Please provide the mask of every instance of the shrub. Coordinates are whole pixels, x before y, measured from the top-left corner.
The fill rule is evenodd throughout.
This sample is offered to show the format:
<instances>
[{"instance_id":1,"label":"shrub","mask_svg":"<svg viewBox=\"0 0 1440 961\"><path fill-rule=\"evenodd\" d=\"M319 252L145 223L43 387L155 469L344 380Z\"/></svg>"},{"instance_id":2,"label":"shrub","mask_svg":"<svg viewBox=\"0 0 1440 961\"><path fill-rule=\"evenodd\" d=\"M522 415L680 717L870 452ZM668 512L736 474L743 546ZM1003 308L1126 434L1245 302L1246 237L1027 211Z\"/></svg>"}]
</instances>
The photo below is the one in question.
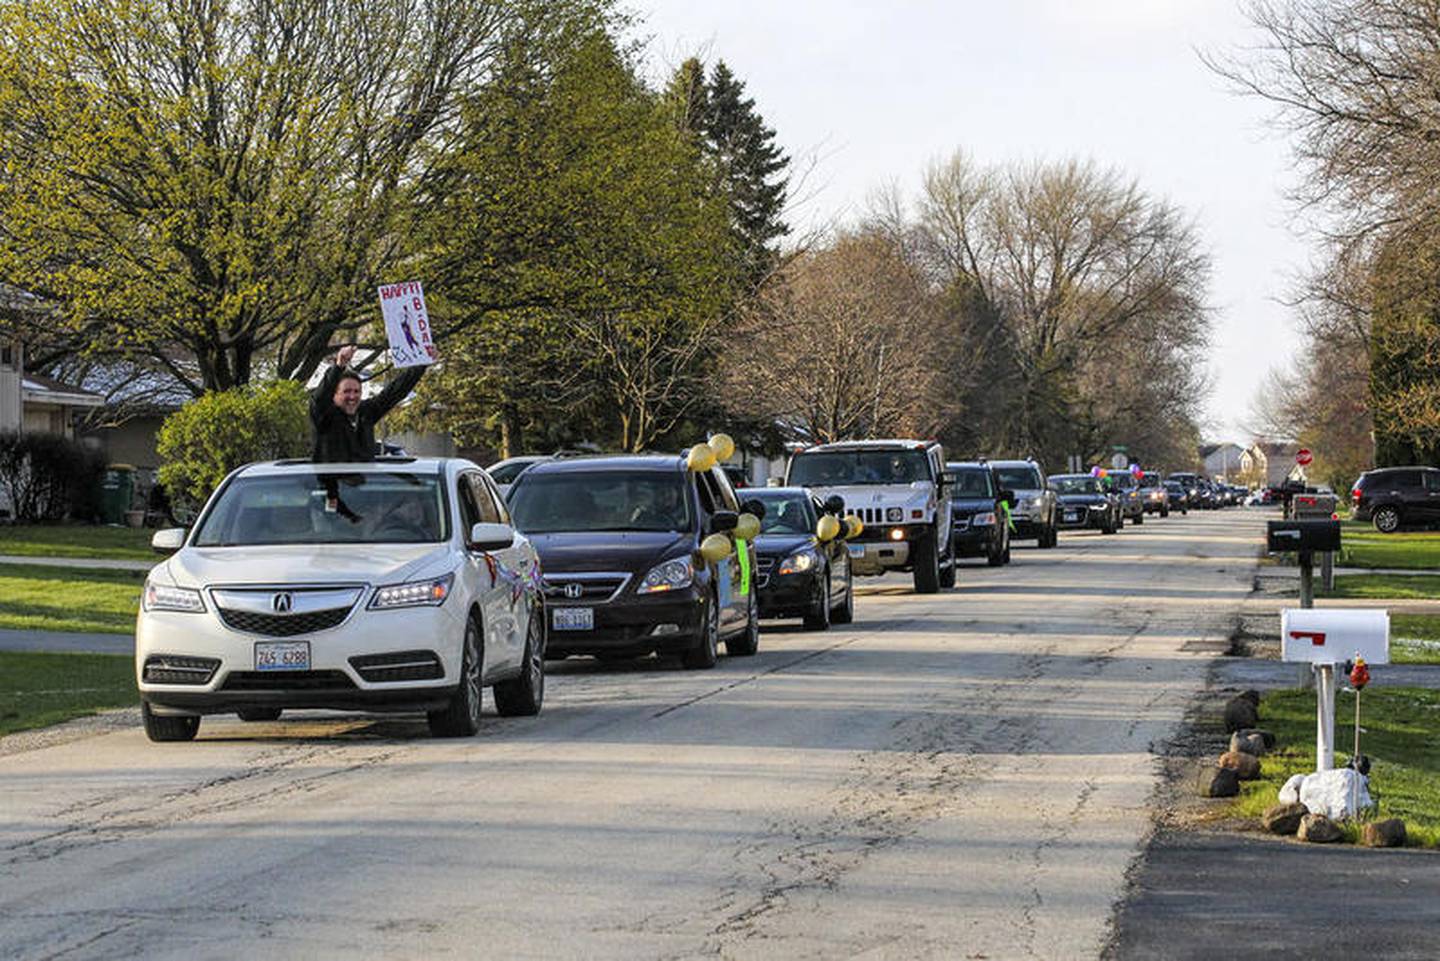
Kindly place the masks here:
<instances>
[{"instance_id":1,"label":"shrub","mask_svg":"<svg viewBox=\"0 0 1440 961\"><path fill-rule=\"evenodd\" d=\"M98 513L100 478L105 466L103 456L81 443L55 433L0 431L0 489L7 497L16 521L56 522L71 517L82 520L94 520Z\"/></svg>"},{"instance_id":2,"label":"shrub","mask_svg":"<svg viewBox=\"0 0 1440 961\"><path fill-rule=\"evenodd\" d=\"M283 380L202 395L167 418L159 432L156 448L161 460L157 478L172 500L201 505L232 470L254 461L306 456L310 448L307 393L296 381Z\"/></svg>"}]
</instances>

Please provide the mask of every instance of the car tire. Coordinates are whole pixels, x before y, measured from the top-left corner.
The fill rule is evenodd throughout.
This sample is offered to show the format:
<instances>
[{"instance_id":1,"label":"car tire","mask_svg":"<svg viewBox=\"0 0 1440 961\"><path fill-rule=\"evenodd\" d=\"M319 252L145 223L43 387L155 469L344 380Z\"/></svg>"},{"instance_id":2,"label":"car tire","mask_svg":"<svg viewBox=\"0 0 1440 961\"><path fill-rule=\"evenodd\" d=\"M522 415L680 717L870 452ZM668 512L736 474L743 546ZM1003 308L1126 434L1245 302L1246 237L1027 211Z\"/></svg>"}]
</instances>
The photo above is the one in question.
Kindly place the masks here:
<instances>
[{"instance_id":1,"label":"car tire","mask_svg":"<svg viewBox=\"0 0 1440 961\"><path fill-rule=\"evenodd\" d=\"M545 609L537 600L531 612L523 656L522 673L515 678L495 684L492 690L498 714L506 717L535 716L539 714L543 706L545 684L544 660L545 656Z\"/></svg>"},{"instance_id":2,"label":"car tire","mask_svg":"<svg viewBox=\"0 0 1440 961\"><path fill-rule=\"evenodd\" d=\"M940 570L939 582L941 589L953 589L956 584L958 570L957 569L957 560L952 556L948 565Z\"/></svg>"},{"instance_id":3,"label":"car tire","mask_svg":"<svg viewBox=\"0 0 1440 961\"><path fill-rule=\"evenodd\" d=\"M745 630L740 634L732 637L725 642L727 656L754 656L758 651L760 638L759 615L757 594L752 584L747 607L747 624Z\"/></svg>"},{"instance_id":4,"label":"car tire","mask_svg":"<svg viewBox=\"0 0 1440 961\"><path fill-rule=\"evenodd\" d=\"M1162 519L1164 518L1168 518L1169 514L1168 508L1166 508L1161 510L1159 515Z\"/></svg>"},{"instance_id":5,"label":"car tire","mask_svg":"<svg viewBox=\"0 0 1440 961\"><path fill-rule=\"evenodd\" d=\"M1055 548L1058 544L1058 531L1053 524L1043 531L1038 546L1045 549Z\"/></svg>"},{"instance_id":6,"label":"car tire","mask_svg":"<svg viewBox=\"0 0 1440 961\"><path fill-rule=\"evenodd\" d=\"M718 663L719 627L719 608L718 599L712 594L706 606L700 640L698 646L682 654L682 664L685 669L692 670L713 668Z\"/></svg>"},{"instance_id":7,"label":"car tire","mask_svg":"<svg viewBox=\"0 0 1440 961\"><path fill-rule=\"evenodd\" d=\"M258 707L254 708L239 708L236 713L241 721L250 722L271 722L279 720L282 715L282 708L271 708Z\"/></svg>"},{"instance_id":8,"label":"car tire","mask_svg":"<svg viewBox=\"0 0 1440 961\"><path fill-rule=\"evenodd\" d=\"M474 614L467 618L462 641L462 656L459 683L447 706L441 710L428 712L427 719L432 734L437 737L470 737L479 732L481 713L483 652L480 627Z\"/></svg>"},{"instance_id":9,"label":"car tire","mask_svg":"<svg viewBox=\"0 0 1440 961\"><path fill-rule=\"evenodd\" d=\"M1389 534L1397 532L1401 528L1402 518L1397 507L1390 505L1385 505L1375 509L1372 520L1373 525L1378 532Z\"/></svg>"},{"instance_id":10,"label":"car tire","mask_svg":"<svg viewBox=\"0 0 1440 961\"><path fill-rule=\"evenodd\" d=\"M142 719L147 737L153 742L181 742L193 740L198 732L201 717L197 715L169 716L154 713L148 702L142 702Z\"/></svg>"},{"instance_id":11,"label":"car tire","mask_svg":"<svg viewBox=\"0 0 1440 961\"><path fill-rule=\"evenodd\" d=\"M854 601L853 576L847 572L845 596L840 606L832 610L831 617L832 623L839 624L852 624L854 619Z\"/></svg>"},{"instance_id":12,"label":"car tire","mask_svg":"<svg viewBox=\"0 0 1440 961\"><path fill-rule=\"evenodd\" d=\"M987 553L986 561L988 566L993 567L1000 566L1005 563L1004 550L992 552Z\"/></svg>"},{"instance_id":13,"label":"car tire","mask_svg":"<svg viewBox=\"0 0 1440 961\"><path fill-rule=\"evenodd\" d=\"M1136 515L1133 519L1133 524L1137 526L1143 525L1145 518L1144 512L1142 511Z\"/></svg>"},{"instance_id":14,"label":"car tire","mask_svg":"<svg viewBox=\"0 0 1440 961\"><path fill-rule=\"evenodd\" d=\"M934 594L940 590L940 571L939 567L937 537L932 533L916 543L916 554L913 573L914 591L921 594Z\"/></svg>"},{"instance_id":15,"label":"car tire","mask_svg":"<svg viewBox=\"0 0 1440 961\"><path fill-rule=\"evenodd\" d=\"M817 609L808 612L803 619L805 629L813 631L824 631L830 628L832 621L832 613L830 603L830 595L833 586L828 574L822 586L822 592L818 600Z\"/></svg>"}]
</instances>

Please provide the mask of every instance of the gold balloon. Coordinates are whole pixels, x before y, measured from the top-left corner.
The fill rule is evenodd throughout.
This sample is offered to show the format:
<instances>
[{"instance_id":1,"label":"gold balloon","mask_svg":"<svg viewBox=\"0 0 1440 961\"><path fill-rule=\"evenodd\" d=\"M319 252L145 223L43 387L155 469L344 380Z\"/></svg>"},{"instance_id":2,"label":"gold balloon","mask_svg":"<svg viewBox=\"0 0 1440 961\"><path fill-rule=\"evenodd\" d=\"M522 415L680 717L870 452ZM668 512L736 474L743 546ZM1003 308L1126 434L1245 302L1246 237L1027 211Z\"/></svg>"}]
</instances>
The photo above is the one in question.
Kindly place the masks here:
<instances>
[{"instance_id":1,"label":"gold balloon","mask_svg":"<svg viewBox=\"0 0 1440 961\"><path fill-rule=\"evenodd\" d=\"M750 513L740 513L734 533L737 538L749 541L754 539L760 533L760 519Z\"/></svg>"},{"instance_id":2,"label":"gold balloon","mask_svg":"<svg viewBox=\"0 0 1440 961\"><path fill-rule=\"evenodd\" d=\"M734 454L735 446L733 439L729 435L719 432L710 438L708 445L718 461L725 461Z\"/></svg>"},{"instance_id":3,"label":"gold balloon","mask_svg":"<svg viewBox=\"0 0 1440 961\"><path fill-rule=\"evenodd\" d=\"M852 514L845 517L845 523L847 531L845 535L847 539L857 537L864 529L863 521L856 515Z\"/></svg>"},{"instance_id":4,"label":"gold balloon","mask_svg":"<svg viewBox=\"0 0 1440 961\"><path fill-rule=\"evenodd\" d=\"M819 541L828 542L840 534L840 523L832 514L826 514L819 521L816 528L816 535Z\"/></svg>"},{"instance_id":5,"label":"gold balloon","mask_svg":"<svg viewBox=\"0 0 1440 961\"><path fill-rule=\"evenodd\" d=\"M701 543L699 550L701 555L707 562L714 563L718 562L729 556L732 550L731 540L723 534L716 533L707 536Z\"/></svg>"},{"instance_id":6,"label":"gold balloon","mask_svg":"<svg viewBox=\"0 0 1440 961\"><path fill-rule=\"evenodd\" d=\"M689 470L696 472L706 471L712 468L716 462L715 454L708 445L698 444L691 448L687 456L687 466Z\"/></svg>"}]
</instances>

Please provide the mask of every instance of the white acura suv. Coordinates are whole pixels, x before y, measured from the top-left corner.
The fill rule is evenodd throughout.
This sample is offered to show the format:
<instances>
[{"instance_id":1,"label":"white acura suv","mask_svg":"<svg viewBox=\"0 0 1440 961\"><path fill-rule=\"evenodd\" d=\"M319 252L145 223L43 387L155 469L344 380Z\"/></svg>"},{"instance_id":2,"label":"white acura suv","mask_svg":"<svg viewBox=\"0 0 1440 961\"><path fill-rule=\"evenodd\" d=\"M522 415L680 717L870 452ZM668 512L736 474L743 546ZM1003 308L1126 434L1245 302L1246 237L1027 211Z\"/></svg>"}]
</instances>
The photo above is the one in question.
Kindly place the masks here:
<instances>
[{"instance_id":1,"label":"white acura suv","mask_svg":"<svg viewBox=\"0 0 1440 961\"><path fill-rule=\"evenodd\" d=\"M512 528L508 511L486 472L465 459L386 458L371 463L337 464L285 461L249 465L232 473L210 498L192 529L161 530L153 536L155 550L172 555L149 573L136 628L136 668L146 734L156 742L194 739L202 714L233 713L248 721L275 720L288 708L426 712L431 730L438 736L470 736L480 725L482 687L491 686L501 715L537 715L543 703L546 622L538 556L527 539Z\"/></svg>"}]
</instances>

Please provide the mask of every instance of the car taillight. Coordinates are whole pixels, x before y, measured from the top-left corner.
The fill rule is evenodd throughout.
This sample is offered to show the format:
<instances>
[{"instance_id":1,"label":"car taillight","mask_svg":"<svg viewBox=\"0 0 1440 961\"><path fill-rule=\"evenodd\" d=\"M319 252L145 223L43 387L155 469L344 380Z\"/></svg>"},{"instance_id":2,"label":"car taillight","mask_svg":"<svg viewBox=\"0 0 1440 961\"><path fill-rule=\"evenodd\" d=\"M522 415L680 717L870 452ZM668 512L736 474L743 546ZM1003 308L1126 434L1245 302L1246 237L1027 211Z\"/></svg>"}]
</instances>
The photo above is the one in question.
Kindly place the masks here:
<instances>
[{"instance_id":1,"label":"car taillight","mask_svg":"<svg viewBox=\"0 0 1440 961\"><path fill-rule=\"evenodd\" d=\"M1361 497L1361 490L1357 487L1352 490L1351 494L1352 500L1356 503L1360 502Z\"/></svg>"}]
</instances>

